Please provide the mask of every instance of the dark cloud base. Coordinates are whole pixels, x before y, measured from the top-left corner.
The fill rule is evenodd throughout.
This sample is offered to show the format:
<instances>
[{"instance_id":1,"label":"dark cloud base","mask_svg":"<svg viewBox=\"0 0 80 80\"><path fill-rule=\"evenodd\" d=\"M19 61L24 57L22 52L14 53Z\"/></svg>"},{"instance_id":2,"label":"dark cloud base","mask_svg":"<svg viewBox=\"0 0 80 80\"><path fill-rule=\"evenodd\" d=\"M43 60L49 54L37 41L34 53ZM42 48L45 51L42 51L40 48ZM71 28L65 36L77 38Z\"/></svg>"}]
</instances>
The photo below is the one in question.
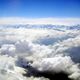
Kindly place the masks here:
<instances>
[{"instance_id":1,"label":"dark cloud base","mask_svg":"<svg viewBox=\"0 0 80 80\"><path fill-rule=\"evenodd\" d=\"M37 77L44 77L49 79L50 80L73 80L69 78L68 79L68 74L64 72L60 72L56 73L52 71L53 72L49 71L40 71L36 69L31 66L28 65L27 67L22 66L25 68L26 68L27 72L24 74L23 75L23 76L30 77L32 76Z\"/></svg>"}]
</instances>

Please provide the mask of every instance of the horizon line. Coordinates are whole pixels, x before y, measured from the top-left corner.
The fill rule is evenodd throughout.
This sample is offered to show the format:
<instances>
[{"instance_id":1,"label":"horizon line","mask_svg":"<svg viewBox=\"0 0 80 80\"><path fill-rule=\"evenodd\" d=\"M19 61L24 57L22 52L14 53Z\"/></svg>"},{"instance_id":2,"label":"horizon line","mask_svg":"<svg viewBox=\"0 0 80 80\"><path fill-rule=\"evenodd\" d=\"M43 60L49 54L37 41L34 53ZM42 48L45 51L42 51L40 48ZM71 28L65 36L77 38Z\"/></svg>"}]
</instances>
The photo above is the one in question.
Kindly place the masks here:
<instances>
[{"instance_id":1,"label":"horizon line","mask_svg":"<svg viewBox=\"0 0 80 80\"><path fill-rule=\"evenodd\" d=\"M0 24L47 24L60 25L73 25L80 24L80 18L78 18L72 17L74 18L70 17L64 18L58 17L60 18L53 17L39 18L32 18L18 17L0 17Z\"/></svg>"}]
</instances>

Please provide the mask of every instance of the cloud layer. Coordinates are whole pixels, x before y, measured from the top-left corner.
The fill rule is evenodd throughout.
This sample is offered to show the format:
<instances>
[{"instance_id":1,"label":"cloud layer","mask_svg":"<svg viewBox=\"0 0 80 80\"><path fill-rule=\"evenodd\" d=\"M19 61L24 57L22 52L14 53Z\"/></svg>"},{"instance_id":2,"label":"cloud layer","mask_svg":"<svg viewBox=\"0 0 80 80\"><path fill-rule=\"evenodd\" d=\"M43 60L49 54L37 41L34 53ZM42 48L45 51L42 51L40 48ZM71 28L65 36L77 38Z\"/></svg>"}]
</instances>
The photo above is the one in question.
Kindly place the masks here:
<instances>
[{"instance_id":1,"label":"cloud layer","mask_svg":"<svg viewBox=\"0 0 80 80\"><path fill-rule=\"evenodd\" d=\"M5 18L0 18L0 24L13 24L11 25L16 24L47 24L60 25L73 25L80 24L80 18L40 18L30 19L26 18L14 17L3 17Z\"/></svg>"},{"instance_id":2,"label":"cloud layer","mask_svg":"<svg viewBox=\"0 0 80 80\"><path fill-rule=\"evenodd\" d=\"M50 80L44 77L34 77L33 75L29 77L25 77L21 74L26 73L27 75L29 68L33 68L34 70L31 71L36 72L35 71L35 69L39 71L42 72L48 71L54 74L61 72L67 73L69 78L76 80L80 80L80 53L79 55L80 49L80 31L78 30L66 30L62 31L58 30L44 29L28 29L18 28L20 29L13 28L9 28L5 29L4 28L0 29L0 62L1 66L0 67L0 76L1 80L5 80L6 77L6 80L40 80ZM24 71L24 66L26 69L26 71ZM33 74L29 72L28 72L31 74Z\"/></svg>"}]
</instances>

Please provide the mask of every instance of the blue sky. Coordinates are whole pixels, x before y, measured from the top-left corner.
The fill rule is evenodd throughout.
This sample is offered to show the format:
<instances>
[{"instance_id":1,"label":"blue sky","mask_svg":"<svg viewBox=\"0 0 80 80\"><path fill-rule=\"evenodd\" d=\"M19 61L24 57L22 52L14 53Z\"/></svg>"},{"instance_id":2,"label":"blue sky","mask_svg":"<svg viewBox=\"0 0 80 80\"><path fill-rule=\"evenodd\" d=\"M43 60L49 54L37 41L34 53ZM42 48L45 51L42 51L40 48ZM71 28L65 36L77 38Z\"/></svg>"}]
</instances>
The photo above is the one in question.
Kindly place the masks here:
<instances>
[{"instance_id":1,"label":"blue sky","mask_svg":"<svg viewBox=\"0 0 80 80\"><path fill-rule=\"evenodd\" d=\"M80 18L80 0L0 0L0 17L20 17L35 18L39 18L54 17L59 17L57 18L61 17L59 18L64 17L73 17Z\"/></svg>"}]
</instances>

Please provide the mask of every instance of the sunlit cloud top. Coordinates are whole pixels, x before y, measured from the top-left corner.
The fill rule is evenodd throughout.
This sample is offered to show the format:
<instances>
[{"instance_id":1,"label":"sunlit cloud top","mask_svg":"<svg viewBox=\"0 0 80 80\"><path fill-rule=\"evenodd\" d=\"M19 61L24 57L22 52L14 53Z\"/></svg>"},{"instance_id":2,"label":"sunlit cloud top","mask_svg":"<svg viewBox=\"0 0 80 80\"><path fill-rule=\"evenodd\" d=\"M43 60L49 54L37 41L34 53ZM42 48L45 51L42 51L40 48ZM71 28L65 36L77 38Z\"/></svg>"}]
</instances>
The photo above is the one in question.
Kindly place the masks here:
<instances>
[{"instance_id":1,"label":"sunlit cloud top","mask_svg":"<svg viewBox=\"0 0 80 80\"><path fill-rule=\"evenodd\" d=\"M60 25L75 25L80 24L80 18L35 18L31 19L30 17L28 20L28 18L14 17L10 17L6 18L0 18L0 24L47 24Z\"/></svg>"}]
</instances>

